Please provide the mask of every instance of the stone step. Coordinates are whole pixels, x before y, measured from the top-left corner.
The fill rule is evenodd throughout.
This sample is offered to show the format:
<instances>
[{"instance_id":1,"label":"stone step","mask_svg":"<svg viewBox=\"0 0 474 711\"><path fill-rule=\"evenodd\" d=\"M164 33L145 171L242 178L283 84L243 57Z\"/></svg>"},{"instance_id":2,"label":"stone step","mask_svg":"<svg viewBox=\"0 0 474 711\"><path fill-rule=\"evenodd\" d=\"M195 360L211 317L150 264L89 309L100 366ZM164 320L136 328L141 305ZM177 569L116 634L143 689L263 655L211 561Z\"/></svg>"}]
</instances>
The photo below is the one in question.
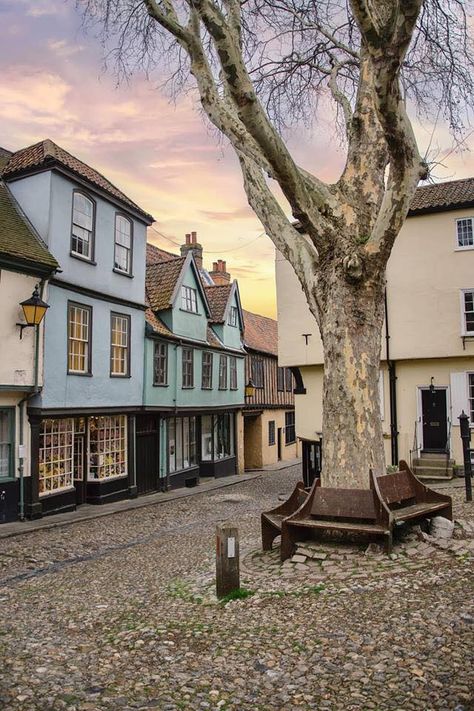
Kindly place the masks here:
<instances>
[{"instance_id":1,"label":"stone step","mask_svg":"<svg viewBox=\"0 0 474 711\"><path fill-rule=\"evenodd\" d=\"M437 467L415 466L413 470L415 475L416 476L421 479L446 480L451 480L454 475L453 466L446 468L446 466L442 467Z\"/></svg>"},{"instance_id":2,"label":"stone step","mask_svg":"<svg viewBox=\"0 0 474 711\"><path fill-rule=\"evenodd\" d=\"M427 459L423 457L413 459L413 467L428 467L445 468L447 464L450 468L455 465L455 459L448 459L440 457L436 459L432 458Z\"/></svg>"},{"instance_id":3,"label":"stone step","mask_svg":"<svg viewBox=\"0 0 474 711\"><path fill-rule=\"evenodd\" d=\"M421 458L426 459L437 459L446 458L446 455L442 452L426 452L422 450L420 453Z\"/></svg>"}]
</instances>

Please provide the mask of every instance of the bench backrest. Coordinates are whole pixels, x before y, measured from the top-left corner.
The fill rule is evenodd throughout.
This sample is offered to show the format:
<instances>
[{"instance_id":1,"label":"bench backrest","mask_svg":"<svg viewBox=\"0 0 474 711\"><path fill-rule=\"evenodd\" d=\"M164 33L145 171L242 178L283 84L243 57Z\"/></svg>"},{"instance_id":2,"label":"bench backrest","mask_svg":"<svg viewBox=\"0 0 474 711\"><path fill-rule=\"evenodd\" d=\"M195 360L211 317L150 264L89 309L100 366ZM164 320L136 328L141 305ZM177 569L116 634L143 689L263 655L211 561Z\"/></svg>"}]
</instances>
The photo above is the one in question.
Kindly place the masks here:
<instances>
[{"instance_id":1,"label":"bench backrest","mask_svg":"<svg viewBox=\"0 0 474 711\"><path fill-rule=\"evenodd\" d=\"M377 482L379 489L382 498L389 507L394 504L400 504L416 498L416 492L413 481L408 471L399 471L394 473L377 477Z\"/></svg>"},{"instance_id":2,"label":"bench backrest","mask_svg":"<svg viewBox=\"0 0 474 711\"><path fill-rule=\"evenodd\" d=\"M354 520L364 520L373 521L377 518L374 492L372 490L346 489L318 488L315 493L311 510L311 516L318 518L334 518Z\"/></svg>"}]
</instances>

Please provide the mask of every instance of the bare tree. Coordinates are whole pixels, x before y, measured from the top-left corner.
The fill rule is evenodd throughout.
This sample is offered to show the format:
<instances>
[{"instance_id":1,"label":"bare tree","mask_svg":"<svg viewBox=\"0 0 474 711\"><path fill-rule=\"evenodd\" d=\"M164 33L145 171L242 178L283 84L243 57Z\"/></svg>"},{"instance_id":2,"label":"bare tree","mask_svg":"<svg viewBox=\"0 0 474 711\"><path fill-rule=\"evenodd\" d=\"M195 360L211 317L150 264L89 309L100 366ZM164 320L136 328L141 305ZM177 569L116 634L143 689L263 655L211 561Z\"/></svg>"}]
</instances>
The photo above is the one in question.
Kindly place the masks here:
<instances>
[{"instance_id":1,"label":"bare tree","mask_svg":"<svg viewBox=\"0 0 474 711\"><path fill-rule=\"evenodd\" d=\"M406 107L425 113L441 106L455 134L462 132L474 96L473 51L467 29L466 2L459 0L197 0L76 0L88 19L101 25L105 39L117 38L113 52L119 71L126 73L138 66L163 72L175 91L188 87L191 76L198 91L203 110L214 126L227 138L239 158L247 199L273 242L293 266L320 330L324 349L323 438L324 486L368 488L369 468L382 473L385 467L378 389L386 264L420 179L426 179L429 169L419 153ZM317 121L318 99L329 94L337 106L346 141L347 160L338 182L326 184L296 164L282 137L291 120ZM270 187L275 180L288 201L297 224L287 218Z\"/></svg>"}]
</instances>

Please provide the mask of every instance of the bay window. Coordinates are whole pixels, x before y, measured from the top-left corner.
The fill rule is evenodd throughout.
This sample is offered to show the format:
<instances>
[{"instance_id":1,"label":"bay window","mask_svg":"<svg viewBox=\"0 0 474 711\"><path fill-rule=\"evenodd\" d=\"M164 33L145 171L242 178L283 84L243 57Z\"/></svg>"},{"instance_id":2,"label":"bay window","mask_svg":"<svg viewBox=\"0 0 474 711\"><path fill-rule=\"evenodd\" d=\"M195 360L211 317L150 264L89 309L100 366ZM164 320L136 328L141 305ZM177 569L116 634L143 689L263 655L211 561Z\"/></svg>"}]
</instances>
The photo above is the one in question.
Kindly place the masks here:
<instances>
[{"instance_id":1,"label":"bay window","mask_svg":"<svg viewBox=\"0 0 474 711\"><path fill-rule=\"evenodd\" d=\"M103 480L127 475L127 419L125 415L89 417L89 467L88 476L89 480Z\"/></svg>"}]
</instances>

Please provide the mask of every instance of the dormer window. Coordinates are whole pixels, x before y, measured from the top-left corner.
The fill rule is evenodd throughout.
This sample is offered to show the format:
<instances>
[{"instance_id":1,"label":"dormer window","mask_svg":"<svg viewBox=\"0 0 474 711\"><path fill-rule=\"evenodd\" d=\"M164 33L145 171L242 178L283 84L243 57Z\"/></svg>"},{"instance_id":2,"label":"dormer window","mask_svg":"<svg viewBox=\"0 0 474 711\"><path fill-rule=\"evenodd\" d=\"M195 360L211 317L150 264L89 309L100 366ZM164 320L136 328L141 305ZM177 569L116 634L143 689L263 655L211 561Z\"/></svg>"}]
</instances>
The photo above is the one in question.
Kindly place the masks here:
<instances>
[{"instance_id":1,"label":"dormer window","mask_svg":"<svg viewBox=\"0 0 474 711\"><path fill-rule=\"evenodd\" d=\"M115 240L114 263L114 269L119 272L124 274L131 275L132 269L132 221L120 214L116 214L115 219Z\"/></svg>"},{"instance_id":2,"label":"dormer window","mask_svg":"<svg viewBox=\"0 0 474 711\"><path fill-rule=\"evenodd\" d=\"M90 261L93 261L94 217L94 202L81 192L75 191L73 195L72 227L71 242L71 255Z\"/></svg>"},{"instance_id":3,"label":"dormer window","mask_svg":"<svg viewBox=\"0 0 474 711\"><path fill-rule=\"evenodd\" d=\"M474 234L473 223L474 219L470 217L471 218L464 218L456 220L457 248L460 249L470 249L474 248Z\"/></svg>"},{"instance_id":4,"label":"dormer window","mask_svg":"<svg viewBox=\"0 0 474 711\"><path fill-rule=\"evenodd\" d=\"M228 325L235 327L239 326L238 325L238 308L234 306L231 306L230 309L228 321Z\"/></svg>"},{"instance_id":5,"label":"dormer window","mask_svg":"<svg viewBox=\"0 0 474 711\"><path fill-rule=\"evenodd\" d=\"M186 286L182 286L181 295L181 308L185 311L194 313L198 313L197 300L197 294L196 289Z\"/></svg>"}]
</instances>

